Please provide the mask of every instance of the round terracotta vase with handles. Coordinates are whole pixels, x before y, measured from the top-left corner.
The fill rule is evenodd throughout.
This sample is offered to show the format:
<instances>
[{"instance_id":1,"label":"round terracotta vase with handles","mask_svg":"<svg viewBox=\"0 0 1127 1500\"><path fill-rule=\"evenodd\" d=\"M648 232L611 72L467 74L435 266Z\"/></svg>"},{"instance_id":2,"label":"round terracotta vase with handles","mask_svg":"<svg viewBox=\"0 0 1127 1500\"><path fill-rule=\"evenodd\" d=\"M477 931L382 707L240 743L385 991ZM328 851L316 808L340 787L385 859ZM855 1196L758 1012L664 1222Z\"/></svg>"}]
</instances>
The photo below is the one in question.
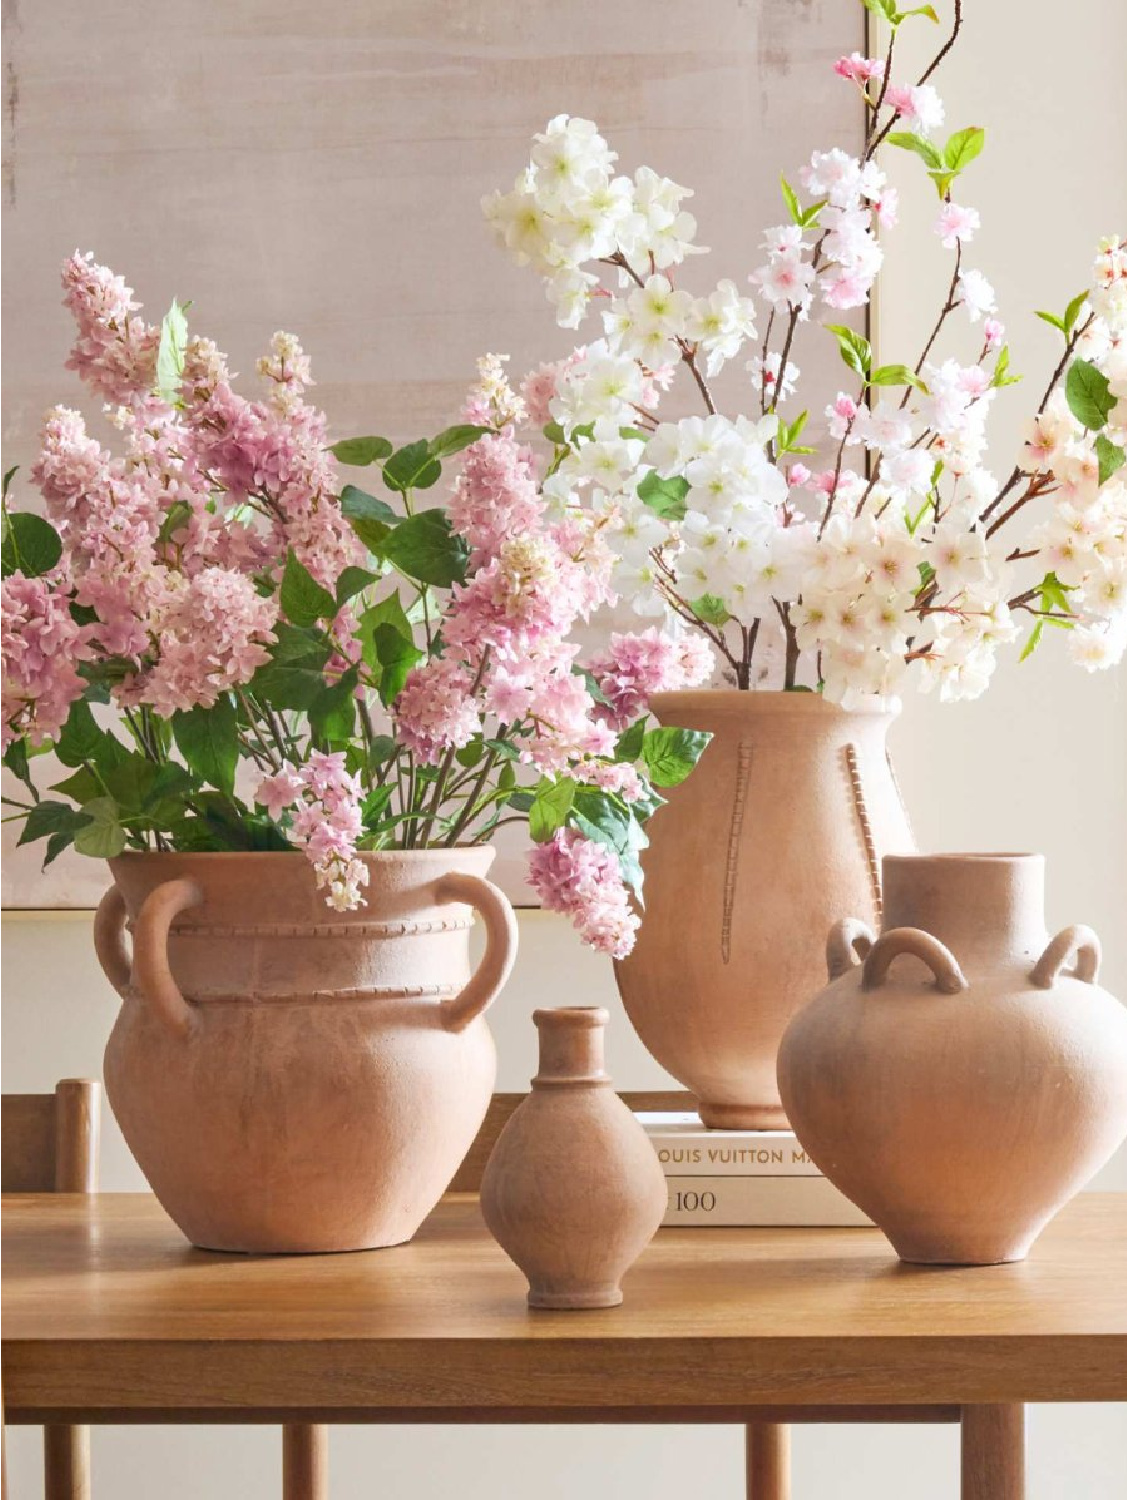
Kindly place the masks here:
<instances>
[{"instance_id":1,"label":"round terracotta vase with handles","mask_svg":"<svg viewBox=\"0 0 1127 1500\"><path fill-rule=\"evenodd\" d=\"M989 1264L1023 1259L1042 1228L1110 1157L1127 1133L1127 1011L1096 984L1101 948L1091 929L1070 926L1048 940L1043 919L1044 861L1037 855L943 855L885 859L885 921L876 940L863 922L845 920L831 930L826 954L831 984L790 1023L779 1052L781 1097L801 1143L820 1169L884 1231L903 1260L924 1263Z\"/></svg>"},{"instance_id":2,"label":"round terracotta vase with handles","mask_svg":"<svg viewBox=\"0 0 1127 1500\"><path fill-rule=\"evenodd\" d=\"M488 847L362 854L370 879L363 908L340 914L326 907L307 859L298 853L126 854L110 861L114 882L97 911L94 941L102 966L124 1001L104 1054L107 1094L126 1140L161 1204L191 1242L203 1248L250 1252L317 1252L383 1247L409 1240L447 1186L482 1123L495 1081L495 1050L482 1014L506 980L516 951L516 926L510 903L484 876L494 856ZM468 944L475 909L484 919L488 941L481 965L471 974Z\"/></svg>"},{"instance_id":3,"label":"round terracotta vase with handles","mask_svg":"<svg viewBox=\"0 0 1127 1500\"><path fill-rule=\"evenodd\" d=\"M779 1128L786 1123L774 1076L778 1044L790 1019L822 982L822 934L834 920L858 911L879 922L881 906L880 857L915 847L888 756L885 737L896 712L877 707L842 710L813 693L703 690L654 695L650 707L662 724L709 731L713 737L693 775L668 793L668 804L650 826L652 844L643 854L645 914L633 954L616 965L618 984L629 1018L651 1055L696 1096L704 1124L719 1128Z\"/></svg>"}]
</instances>

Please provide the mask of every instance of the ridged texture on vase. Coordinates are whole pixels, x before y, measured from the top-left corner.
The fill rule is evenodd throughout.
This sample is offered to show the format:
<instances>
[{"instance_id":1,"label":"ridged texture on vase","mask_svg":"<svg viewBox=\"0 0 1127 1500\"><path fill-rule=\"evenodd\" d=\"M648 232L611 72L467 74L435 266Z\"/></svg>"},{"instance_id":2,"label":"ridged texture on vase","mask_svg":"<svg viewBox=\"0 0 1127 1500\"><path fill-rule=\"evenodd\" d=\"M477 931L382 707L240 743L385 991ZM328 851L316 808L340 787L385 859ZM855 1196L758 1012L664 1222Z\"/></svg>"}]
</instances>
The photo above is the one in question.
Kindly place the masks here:
<instances>
[{"instance_id":1,"label":"ridged texture on vase","mask_svg":"<svg viewBox=\"0 0 1127 1500\"><path fill-rule=\"evenodd\" d=\"M706 1125L737 1128L778 1127L785 1122L774 1076L778 1043L789 1020L824 979L822 932L837 918L856 912L880 920L880 856L913 848L911 832L887 754L886 733L894 714L873 709L845 712L813 694L697 691L657 695L651 706L661 723L711 731L713 738L697 768L650 824L651 846L643 854L645 914L635 951L615 968L625 1008L642 1041L661 1065L697 1096Z\"/></svg>"},{"instance_id":2,"label":"ridged texture on vase","mask_svg":"<svg viewBox=\"0 0 1127 1500\"><path fill-rule=\"evenodd\" d=\"M533 1013L540 1035L540 1065L530 1093L506 1123L487 1164L481 1187L481 1208L488 1228L529 1280L530 1307L575 1310L611 1307L622 1302L621 1278L659 1227L668 1200L665 1179L651 1142L613 1088L603 1068L603 1035L608 1012L597 1008L563 1008Z\"/></svg>"},{"instance_id":3,"label":"ridged texture on vase","mask_svg":"<svg viewBox=\"0 0 1127 1500\"><path fill-rule=\"evenodd\" d=\"M1127 1133L1127 1011L1096 985L1099 943L1087 928L1070 928L1049 942L1043 920L1043 860L1038 856L945 856L885 860L885 919L876 944L857 922L831 932L827 955L832 982L790 1024L779 1053L779 1082L784 1105L805 1150L829 1179L883 1229L902 1259L915 1262L988 1264L1022 1259L1045 1224L1109 1158Z\"/></svg>"},{"instance_id":4,"label":"ridged texture on vase","mask_svg":"<svg viewBox=\"0 0 1127 1500\"><path fill-rule=\"evenodd\" d=\"M258 1252L328 1251L387 1246L409 1239L448 1185L484 1118L495 1078L495 1048L483 1018L450 1024L449 1007L471 979L468 942L474 910L444 893L443 881L469 880L484 888L491 849L363 855L371 876L364 908L339 914L327 909L308 862L299 854L125 855L111 862L116 887L105 903L98 951L124 999L104 1056L107 1094L127 1142L163 1207L192 1242L204 1248ZM140 914L179 889L163 974L160 951L142 953L137 928ZM113 902L119 901L134 937L132 963L114 951Z\"/></svg>"}]
</instances>

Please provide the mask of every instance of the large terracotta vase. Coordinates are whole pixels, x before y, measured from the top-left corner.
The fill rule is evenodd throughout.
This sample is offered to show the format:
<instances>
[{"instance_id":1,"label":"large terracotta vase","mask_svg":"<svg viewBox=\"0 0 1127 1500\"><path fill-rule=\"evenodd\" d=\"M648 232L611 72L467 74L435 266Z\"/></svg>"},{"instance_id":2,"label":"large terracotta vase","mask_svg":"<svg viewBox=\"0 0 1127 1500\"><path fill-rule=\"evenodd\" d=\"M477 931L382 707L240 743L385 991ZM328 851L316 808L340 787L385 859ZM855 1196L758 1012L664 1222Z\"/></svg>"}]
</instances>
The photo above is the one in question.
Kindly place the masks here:
<instances>
[{"instance_id":1,"label":"large terracotta vase","mask_svg":"<svg viewBox=\"0 0 1127 1500\"><path fill-rule=\"evenodd\" d=\"M327 909L307 860L297 853L126 854L110 862L114 883L97 912L94 940L102 966L124 1001L104 1054L107 1094L126 1140L160 1202L190 1241L208 1249L255 1252L335 1251L395 1245L410 1238L452 1178L484 1118L495 1078L495 1048L482 1014L506 979L517 947L515 921L507 899L484 878L494 854L486 848L367 854L366 906L339 914ZM485 920L488 943L479 968L471 974L468 943L475 908Z\"/></svg>"},{"instance_id":2,"label":"large terracotta vase","mask_svg":"<svg viewBox=\"0 0 1127 1500\"><path fill-rule=\"evenodd\" d=\"M831 931L826 957L832 983L790 1024L779 1054L779 1080L784 1104L802 1145L826 1176L884 1230L902 1259L915 1262L988 1264L1022 1259L1045 1224L1109 1157L1127 1134L1127 1011L1096 985L1100 945L1090 929L1070 926L1048 940L1043 917L1043 860L1038 856L947 856L885 860L885 920L875 942L863 924L846 920Z\"/></svg>"},{"instance_id":3,"label":"large terracotta vase","mask_svg":"<svg viewBox=\"0 0 1127 1500\"><path fill-rule=\"evenodd\" d=\"M881 910L880 858L915 846L887 753L886 734L894 714L874 707L843 711L814 694L702 690L655 695L651 707L661 723L712 732L713 738L692 777L668 793L669 803L651 823L652 844L643 856L645 912L635 951L617 966L618 984L628 1015L650 1053L696 1096L705 1125L722 1128L775 1128L786 1124L774 1077L777 1047L789 1019L823 981L822 934L834 920L858 911L877 921Z\"/></svg>"}]
</instances>

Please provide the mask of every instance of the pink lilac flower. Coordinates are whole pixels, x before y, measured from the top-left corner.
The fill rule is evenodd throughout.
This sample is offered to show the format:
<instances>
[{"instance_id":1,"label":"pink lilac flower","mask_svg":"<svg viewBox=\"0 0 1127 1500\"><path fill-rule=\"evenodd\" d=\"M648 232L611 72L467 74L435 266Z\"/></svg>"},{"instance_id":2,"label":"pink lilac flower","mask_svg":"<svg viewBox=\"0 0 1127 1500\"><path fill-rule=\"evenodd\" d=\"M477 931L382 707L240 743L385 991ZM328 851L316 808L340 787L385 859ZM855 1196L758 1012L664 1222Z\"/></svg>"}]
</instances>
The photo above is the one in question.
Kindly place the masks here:
<instances>
[{"instance_id":1,"label":"pink lilac flower","mask_svg":"<svg viewBox=\"0 0 1127 1500\"><path fill-rule=\"evenodd\" d=\"M616 856L611 851L571 829L561 829L548 842L534 846L529 859L529 879L546 909L567 915L583 939L595 949L621 960L631 951L640 920L631 905Z\"/></svg>"},{"instance_id":2,"label":"pink lilac flower","mask_svg":"<svg viewBox=\"0 0 1127 1500\"><path fill-rule=\"evenodd\" d=\"M954 249L957 243L965 243L972 239L980 224L980 217L976 209L951 202L945 202L935 223L935 231L945 249Z\"/></svg>"},{"instance_id":3,"label":"pink lilac flower","mask_svg":"<svg viewBox=\"0 0 1127 1500\"><path fill-rule=\"evenodd\" d=\"M606 650L591 661L590 670L607 702L603 712L609 723L618 730L625 728L647 710L649 698L656 693L697 686L707 681L714 667L712 651L706 639L695 633L673 638L655 626L643 632L612 635Z\"/></svg>"},{"instance_id":4,"label":"pink lilac flower","mask_svg":"<svg viewBox=\"0 0 1127 1500\"><path fill-rule=\"evenodd\" d=\"M362 889L369 881L368 867L357 856L356 845L363 832L361 809L362 787L358 776L347 773L344 753L313 752L302 766L284 765L280 771L262 779L255 790L255 800L278 822L291 807L289 835L313 865L318 888L326 891L326 902L337 911L353 910L364 904Z\"/></svg>"},{"instance_id":5,"label":"pink lilac flower","mask_svg":"<svg viewBox=\"0 0 1127 1500\"><path fill-rule=\"evenodd\" d=\"M67 368L76 371L85 382L111 402L127 402L150 391L154 383L160 332L137 316L139 305L132 300L132 289L105 267L97 265L90 254L76 253L63 264L64 301L77 323L76 342L67 361Z\"/></svg>"},{"instance_id":6,"label":"pink lilac flower","mask_svg":"<svg viewBox=\"0 0 1127 1500\"><path fill-rule=\"evenodd\" d=\"M472 674L461 662L449 656L433 658L410 672L394 704L396 739L423 764L437 764L445 751L465 746L481 728L479 709L473 695L474 681Z\"/></svg>"},{"instance_id":7,"label":"pink lilac flower","mask_svg":"<svg viewBox=\"0 0 1127 1500\"><path fill-rule=\"evenodd\" d=\"M471 562L477 566L495 556L505 539L534 530L540 524L544 508L538 492L532 450L518 443L510 431L485 436L465 451L460 473L447 506L451 525L471 545Z\"/></svg>"},{"instance_id":8,"label":"pink lilac flower","mask_svg":"<svg viewBox=\"0 0 1127 1500\"><path fill-rule=\"evenodd\" d=\"M67 718L71 704L82 695L85 685L76 668L80 662L92 658L89 627L76 625L70 613L68 594L56 576L28 578L17 570L0 584L0 613L2 617L2 644L0 648L0 734L4 751L13 740L27 735L33 745L39 745L59 732Z\"/></svg>"}]
</instances>

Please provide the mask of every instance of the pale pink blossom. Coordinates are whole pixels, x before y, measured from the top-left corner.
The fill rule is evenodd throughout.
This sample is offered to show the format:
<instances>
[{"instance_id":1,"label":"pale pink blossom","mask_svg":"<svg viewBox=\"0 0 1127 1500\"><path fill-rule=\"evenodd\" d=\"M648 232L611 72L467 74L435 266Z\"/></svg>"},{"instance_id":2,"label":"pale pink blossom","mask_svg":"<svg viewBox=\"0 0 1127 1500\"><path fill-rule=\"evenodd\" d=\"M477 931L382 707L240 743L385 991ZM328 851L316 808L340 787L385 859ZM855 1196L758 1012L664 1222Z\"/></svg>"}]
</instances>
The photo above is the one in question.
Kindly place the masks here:
<instances>
[{"instance_id":1,"label":"pale pink blossom","mask_svg":"<svg viewBox=\"0 0 1127 1500\"><path fill-rule=\"evenodd\" d=\"M834 64L834 71L841 77L862 85L874 79L878 81L884 76L885 66L883 59L867 58L855 51L852 55L839 57Z\"/></svg>"},{"instance_id":2,"label":"pale pink blossom","mask_svg":"<svg viewBox=\"0 0 1127 1500\"><path fill-rule=\"evenodd\" d=\"M885 93L884 103L898 114L911 129L925 135L938 128L943 124L945 113L943 104L934 87L929 84L910 86L890 84Z\"/></svg>"},{"instance_id":3,"label":"pale pink blossom","mask_svg":"<svg viewBox=\"0 0 1127 1500\"><path fill-rule=\"evenodd\" d=\"M480 730L480 711L473 696L474 678L460 661L445 656L433 658L410 672L394 704L396 738L423 764L437 764L445 751L465 746Z\"/></svg>"},{"instance_id":4,"label":"pale pink blossom","mask_svg":"<svg viewBox=\"0 0 1127 1500\"><path fill-rule=\"evenodd\" d=\"M965 243L972 239L980 224L980 216L974 208L952 202L944 202L935 224L935 231L945 248L954 249L957 243Z\"/></svg>"},{"instance_id":5,"label":"pale pink blossom","mask_svg":"<svg viewBox=\"0 0 1127 1500\"><path fill-rule=\"evenodd\" d=\"M611 851L571 828L560 829L550 841L534 846L529 859L529 878L545 909L567 914L585 942L596 949L620 960L631 951L640 920L631 905L617 859Z\"/></svg>"},{"instance_id":6,"label":"pale pink blossom","mask_svg":"<svg viewBox=\"0 0 1127 1500\"><path fill-rule=\"evenodd\" d=\"M0 613L3 618L0 645L0 735L4 751L13 740L26 736L33 745L40 745L59 732L67 718L71 704L82 695L85 685L77 670L78 664L94 656L89 644L90 628L76 624L70 613L68 595L56 577L27 578L17 570L0 583Z\"/></svg>"},{"instance_id":7,"label":"pale pink blossom","mask_svg":"<svg viewBox=\"0 0 1127 1500\"><path fill-rule=\"evenodd\" d=\"M1005 331L1003 323L996 318L987 318L984 323L983 329L985 344L987 351L992 352L1001 346L1005 337Z\"/></svg>"},{"instance_id":8,"label":"pale pink blossom","mask_svg":"<svg viewBox=\"0 0 1127 1500\"><path fill-rule=\"evenodd\" d=\"M363 791L359 776L347 772L345 754L312 751L304 765L288 764L260 781L253 796L275 821L286 819L288 836L313 864L318 888L324 891L327 904L339 911L353 910L364 904L362 891L369 881L368 867L357 856L357 843L364 832L360 805Z\"/></svg>"},{"instance_id":9,"label":"pale pink blossom","mask_svg":"<svg viewBox=\"0 0 1127 1500\"><path fill-rule=\"evenodd\" d=\"M674 638L655 626L643 632L612 635L606 649L591 660L589 667L607 701L604 713L615 729L624 729L647 709L652 694L697 686L707 681L715 666L711 648L703 636L693 633Z\"/></svg>"}]
</instances>

